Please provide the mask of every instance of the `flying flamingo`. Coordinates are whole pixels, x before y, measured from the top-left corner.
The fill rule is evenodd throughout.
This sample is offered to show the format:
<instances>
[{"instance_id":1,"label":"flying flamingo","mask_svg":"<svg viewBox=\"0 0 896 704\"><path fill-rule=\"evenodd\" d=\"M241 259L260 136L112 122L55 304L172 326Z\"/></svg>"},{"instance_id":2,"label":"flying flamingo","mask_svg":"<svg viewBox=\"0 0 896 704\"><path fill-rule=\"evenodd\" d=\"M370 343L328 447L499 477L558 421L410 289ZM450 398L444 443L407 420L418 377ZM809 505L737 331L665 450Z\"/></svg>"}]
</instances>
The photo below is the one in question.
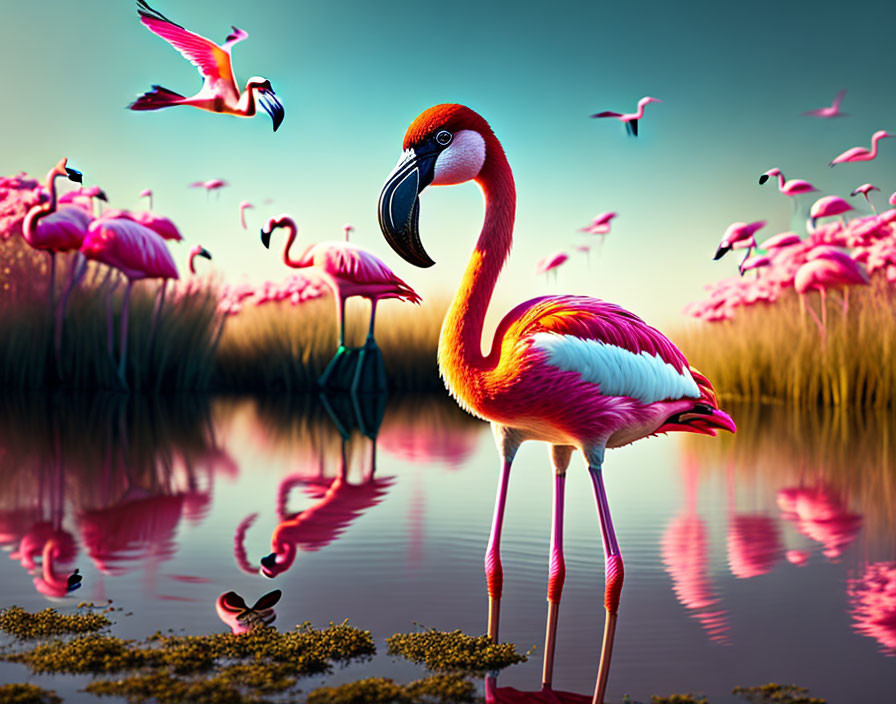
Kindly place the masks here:
<instances>
[{"instance_id":1,"label":"flying flamingo","mask_svg":"<svg viewBox=\"0 0 896 704\"><path fill-rule=\"evenodd\" d=\"M600 214L595 217L590 225L580 228L579 231L591 234L604 234L609 231L610 221L619 215L615 212L609 211Z\"/></svg>"},{"instance_id":2,"label":"flying flamingo","mask_svg":"<svg viewBox=\"0 0 896 704\"><path fill-rule=\"evenodd\" d=\"M188 262L188 267L191 274L196 275L195 265L194 261L197 256L212 260L212 256L209 251L200 245L196 245L189 251Z\"/></svg>"},{"instance_id":3,"label":"flying flamingo","mask_svg":"<svg viewBox=\"0 0 896 704\"><path fill-rule=\"evenodd\" d=\"M778 188L780 193L790 197L801 194L816 191L818 190L809 182L801 179L792 179L786 182L784 176L780 169L774 168L762 174L759 178L759 184L762 185L771 177L778 176Z\"/></svg>"},{"instance_id":4,"label":"flying flamingo","mask_svg":"<svg viewBox=\"0 0 896 704\"><path fill-rule=\"evenodd\" d=\"M148 198L149 208L151 211L153 208L153 191L148 188L140 192L138 197L143 198Z\"/></svg>"},{"instance_id":5,"label":"flying flamingo","mask_svg":"<svg viewBox=\"0 0 896 704\"><path fill-rule=\"evenodd\" d=\"M125 373L129 305L130 291L135 281L148 278L177 279L179 275L175 263L162 238L152 230L126 217L111 217L105 216L91 223L81 248L82 254L89 259L101 262L117 269L126 277L127 282L122 305L122 316L120 340L120 357L118 371L120 381L127 388ZM108 320L108 336L111 344L111 316Z\"/></svg>"},{"instance_id":6,"label":"flying flamingo","mask_svg":"<svg viewBox=\"0 0 896 704\"><path fill-rule=\"evenodd\" d=\"M616 118L624 123L627 133L631 136L638 137L638 121L643 117L645 106L653 101L659 103L663 101L652 97L647 96L640 99L637 104L637 111L633 113L623 114L610 111L606 111L591 115L592 118L605 118L609 117Z\"/></svg>"},{"instance_id":7,"label":"flying flamingo","mask_svg":"<svg viewBox=\"0 0 896 704\"><path fill-rule=\"evenodd\" d=\"M556 252L540 260L536 265L536 274L545 274L546 276L551 272L553 272L555 283L557 279L557 269L569 259L568 255L564 252Z\"/></svg>"},{"instance_id":8,"label":"flying flamingo","mask_svg":"<svg viewBox=\"0 0 896 704\"><path fill-rule=\"evenodd\" d=\"M345 346L345 303L348 298L356 296L368 299L371 304L371 312L368 336L359 356L351 384L351 389L357 391L366 353L382 360L374 336L375 314L379 300L393 298L419 304L421 297L376 256L358 246L348 242L328 241L312 244L296 259L291 258L290 250L297 237L297 225L291 216L283 214L268 220L261 232L262 243L269 249L271 233L277 228L286 227L289 233L283 252L283 262L291 268L304 268L313 267L323 274L336 299L339 331L339 348L319 380L320 386L326 386L339 358L348 352ZM379 362L374 365L377 377L376 386L378 390L385 390L384 373Z\"/></svg>"},{"instance_id":9,"label":"flying flamingo","mask_svg":"<svg viewBox=\"0 0 896 704\"><path fill-rule=\"evenodd\" d=\"M766 221L760 220L748 224L743 222L736 222L731 224L726 230L713 258L714 260L718 260L730 250L737 249L746 248L747 250L739 268L750 255L757 244L754 236L757 231L766 225Z\"/></svg>"},{"instance_id":10,"label":"flying flamingo","mask_svg":"<svg viewBox=\"0 0 896 704\"><path fill-rule=\"evenodd\" d=\"M869 183L866 183L853 190L849 195L853 197L860 194L862 194L876 216L877 214L876 208L870 201L869 192L873 190L880 191L879 188Z\"/></svg>"},{"instance_id":11,"label":"flying flamingo","mask_svg":"<svg viewBox=\"0 0 896 704\"><path fill-rule=\"evenodd\" d=\"M878 151L878 142L883 138L892 137L885 130L879 130L872 135L871 142L872 147L870 151L862 147L854 147L844 152L833 159L829 164L832 168L835 164L850 162L869 161L876 158Z\"/></svg>"},{"instance_id":12,"label":"flying flamingo","mask_svg":"<svg viewBox=\"0 0 896 704\"><path fill-rule=\"evenodd\" d=\"M812 110L802 113L803 116L812 116L824 118L830 118L846 116L845 113L840 112L840 106L846 93L846 89L841 89L836 95L831 106Z\"/></svg>"},{"instance_id":13,"label":"flying flamingo","mask_svg":"<svg viewBox=\"0 0 896 704\"><path fill-rule=\"evenodd\" d=\"M590 255L591 245L574 245L573 247L575 250L585 254L587 263L590 269Z\"/></svg>"},{"instance_id":14,"label":"flying flamingo","mask_svg":"<svg viewBox=\"0 0 896 704\"><path fill-rule=\"evenodd\" d=\"M516 198L514 180L501 145L484 119L464 105L433 106L417 117L405 133L403 157L388 178L379 198L379 221L386 240L405 260L421 268L434 265L419 240L419 194L428 184L449 185L475 180L485 194L485 222L460 287L443 323L439 347L439 370L451 393L468 412L492 422L502 466L491 535L485 561L490 604L488 634L497 641L502 578L499 545L511 464L521 442L532 439L549 442L555 478L548 592L549 605L543 683L551 685L558 609L565 573L562 545L563 509L566 470L574 448L585 456L594 489L606 557L605 600L606 624L593 702L601 703L605 692L623 578L623 564L611 519L602 474L604 451L656 433L678 430L714 435L716 429L735 430L733 420L718 408L710 382L692 368L671 341L628 311L597 299L570 295L537 297L516 307L498 324L490 354L481 354L481 339L487 308L500 272L510 253Z\"/></svg>"},{"instance_id":15,"label":"flying flamingo","mask_svg":"<svg viewBox=\"0 0 896 704\"><path fill-rule=\"evenodd\" d=\"M206 190L208 196L213 190L220 195L220 189L229 186L229 183L225 180L218 178L205 181L198 181L190 184L190 188L202 188Z\"/></svg>"},{"instance_id":16,"label":"flying flamingo","mask_svg":"<svg viewBox=\"0 0 896 704\"><path fill-rule=\"evenodd\" d=\"M203 79L203 86L197 94L187 97L157 85L128 106L132 110L154 110L179 105L188 105L213 112L252 118L256 113L256 97L262 108L272 117L274 132L278 129L284 117L284 109L267 79L256 76L249 79L242 94L237 86L231 63L231 50L234 45L248 38L248 33L235 27L221 46L206 38L185 29L149 6L144 0L137 0L139 20L152 32L168 42L198 69Z\"/></svg>"},{"instance_id":17,"label":"flying flamingo","mask_svg":"<svg viewBox=\"0 0 896 704\"><path fill-rule=\"evenodd\" d=\"M239 215L240 223L243 229L248 230L245 218L245 210L254 208L253 204L249 202L244 200L239 205Z\"/></svg>"}]
</instances>

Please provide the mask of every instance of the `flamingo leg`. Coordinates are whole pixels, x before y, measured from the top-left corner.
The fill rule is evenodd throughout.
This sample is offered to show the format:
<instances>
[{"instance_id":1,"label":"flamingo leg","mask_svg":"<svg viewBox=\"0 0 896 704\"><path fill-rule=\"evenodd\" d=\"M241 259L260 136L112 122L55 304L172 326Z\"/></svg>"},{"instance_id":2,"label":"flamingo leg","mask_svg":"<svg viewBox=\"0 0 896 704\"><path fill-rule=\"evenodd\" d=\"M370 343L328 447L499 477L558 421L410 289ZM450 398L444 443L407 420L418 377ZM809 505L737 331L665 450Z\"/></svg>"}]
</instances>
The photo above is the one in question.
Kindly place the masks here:
<instances>
[{"instance_id":1,"label":"flamingo leg","mask_svg":"<svg viewBox=\"0 0 896 704\"><path fill-rule=\"evenodd\" d=\"M381 354L374 338L375 318L378 299L372 298L369 330L365 344L361 349L350 389L352 394L356 394L359 389L361 378L365 373L365 364L373 367L373 391L382 392L386 390L386 380L384 367Z\"/></svg>"},{"instance_id":2,"label":"flamingo leg","mask_svg":"<svg viewBox=\"0 0 896 704\"><path fill-rule=\"evenodd\" d=\"M62 296L56 312L56 322L54 338L54 346L57 362L57 370L59 367L61 350L62 330L63 320L69 297L72 291L82 279L86 272L87 268L87 261L80 252L76 252L71 265L68 282Z\"/></svg>"},{"instance_id":3,"label":"flamingo leg","mask_svg":"<svg viewBox=\"0 0 896 704\"><path fill-rule=\"evenodd\" d=\"M328 382L342 356L346 354L347 350L345 346L345 307L346 299L334 288L333 293L338 300L337 311L339 335L339 345L335 354L328 364L318 381L318 385L323 388L326 388Z\"/></svg>"},{"instance_id":4,"label":"flamingo leg","mask_svg":"<svg viewBox=\"0 0 896 704\"><path fill-rule=\"evenodd\" d=\"M48 292L50 317L52 317L54 310L55 277L56 267L56 252L49 250L50 259L49 282Z\"/></svg>"},{"instance_id":5,"label":"flamingo leg","mask_svg":"<svg viewBox=\"0 0 896 704\"><path fill-rule=\"evenodd\" d=\"M166 278L162 280L162 284L158 292L151 322L149 341L147 347L151 359L153 353L155 337L160 319L167 289L168 279Z\"/></svg>"},{"instance_id":6,"label":"flamingo leg","mask_svg":"<svg viewBox=\"0 0 896 704\"><path fill-rule=\"evenodd\" d=\"M842 312L844 317L846 317L848 311L848 307L849 287L845 286L843 289L843 293Z\"/></svg>"},{"instance_id":7,"label":"flamingo leg","mask_svg":"<svg viewBox=\"0 0 896 704\"><path fill-rule=\"evenodd\" d=\"M624 568L611 518L602 476L603 447L592 448L586 453L595 496L598 515L600 521L606 562L605 581L605 600L606 616L599 668L593 700L593 704L602 704L607 685L619 605L624 576Z\"/></svg>"},{"instance_id":8,"label":"flamingo leg","mask_svg":"<svg viewBox=\"0 0 896 704\"><path fill-rule=\"evenodd\" d=\"M548 612L545 641L542 682L544 688L551 688L554 660L559 608L565 576L565 562L563 552L563 527L564 495L567 469L573 449L571 446L553 445L550 450L554 473L553 507L548 586L547 590Z\"/></svg>"},{"instance_id":9,"label":"flamingo leg","mask_svg":"<svg viewBox=\"0 0 896 704\"><path fill-rule=\"evenodd\" d=\"M493 423L492 427L502 460L502 467L498 485L495 507L489 541L485 556L485 572L489 597L488 628L488 636L493 642L497 642L503 581L503 573L500 556L500 542L511 466L521 440L512 429Z\"/></svg>"},{"instance_id":10,"label":"flamingo leg","mask_svg":"<svg viewBox=\"0 0 896 704\"><path fill-rule=\"evenodd\" d=\"M125 389L128 389L125 373L126 365L127 342L129 305L129 299L133 281L128 279L123 299L120 341L120 357L118 369L118 377Z\"/></svg>"}]
</instances>

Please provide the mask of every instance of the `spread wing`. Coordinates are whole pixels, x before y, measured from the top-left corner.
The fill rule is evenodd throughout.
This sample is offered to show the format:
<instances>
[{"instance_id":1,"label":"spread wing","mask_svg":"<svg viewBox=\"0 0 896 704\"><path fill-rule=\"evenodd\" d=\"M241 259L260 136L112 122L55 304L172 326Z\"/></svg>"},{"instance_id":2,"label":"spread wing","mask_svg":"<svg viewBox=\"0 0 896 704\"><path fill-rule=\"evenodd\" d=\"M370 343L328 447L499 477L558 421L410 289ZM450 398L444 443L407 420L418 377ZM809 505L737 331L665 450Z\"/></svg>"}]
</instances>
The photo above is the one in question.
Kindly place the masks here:
<instances>
[{"instance_id":1,"label":"spread wing","mask_svg":"<svg viewBox=\"0 0 896 704\"><path fill-rule=\"evenodd\" d=\"M207 82L225 81L236 87L232 71L230 54L211 40L189 31L169 19L149 6L144 0L137 0L138 12L141 21L149 30L169 43L198 69ZM239 36L231 45L244 38Z\"/></svg>"},{"instance_id":2,"label":"spread wing","mask_svg":"<svg viewBox=\"0 0 896 704\"><path fill-rule=\"evenodd\" d=\"M591 117L594 118L617 117L615 118L621 117L620 113L609 111L605 111L596 114L592 114Z\"/></svg>"}]
</instances>

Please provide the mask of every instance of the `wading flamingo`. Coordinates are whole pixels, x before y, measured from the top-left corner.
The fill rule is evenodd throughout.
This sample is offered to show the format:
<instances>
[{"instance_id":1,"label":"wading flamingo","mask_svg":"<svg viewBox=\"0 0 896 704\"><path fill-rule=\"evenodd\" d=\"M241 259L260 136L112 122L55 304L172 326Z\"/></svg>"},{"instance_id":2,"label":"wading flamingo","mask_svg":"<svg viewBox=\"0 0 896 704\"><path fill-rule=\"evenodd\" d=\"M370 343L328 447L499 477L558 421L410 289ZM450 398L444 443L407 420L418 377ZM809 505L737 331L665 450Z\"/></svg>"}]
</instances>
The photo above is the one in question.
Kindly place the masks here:
<instances>
[{"instance_id":1,"label":"wading flamingo","mask_svg":"<svg viewBox=\"0 0 896 704\"><path fill-rule=\"evenodd\" d=\"M846 113L840 112L840 106L846 93L846 89L841 89L836 95L831 106L812 110L802 113L803 116L812 116L824 118L830 118L846 116Z\"/></svg>"},{"instance_id":2,"label":"wading flamingo","mask_svg":"<svg viewBox=\"0 0 896 704\"><path fill-rule=\"evenodd\" d=\"M140 192L139 195L140 198L148 198L149 210L153 210L153 191L148 188Z\"/></svg>"},{"instance_id":3,"label":"wading flamingo","mask_svg":"<svg viewBox=\"0 0 896 704\"><path fill-rule=\"evenodd\" d=\"M805 296L813 290L817 290L820 296L821 320L809 305L808 310L815 321L823 338L826 331L826 292L828 288L844 287L843 309L845 314L847 305L847 287L854 285L868 285L870 281L868 274L863 266L846 255L838 256L827 253L801 265L794 276L794 287L799 295L802 315L807 308Z\"/></svg>"},{"instance_id":4,"label":"wading flamingo","mask_svg":"<svg viewBox=\"0 0 896 704\"><path fill-rule=\"evenodd\" d=\"M543 274L547 277L552 271L555 283L557 280L557 269L569 259L568 255L564 252L556 252L538 261L536 265L536 275Z\"/></svg>"},{"instance_id":5,"label":"wading flamingo","mask_svg":"<svg viewBox=\"0 0 896 704\"><path fill-rule=\"evenodd\" d=\"M141 21L149 30L169 43L198 69L203 79L203 86L197 94L187 97L157 85L128 106L132 110L154 110L179 105L187 105L213 112L252 118L256 113L256 97L261 106L272 118L274 132L279 128L284 116L284 109L272 88L269 80L256 76L248 80L244 91L240 93L232 70L231 51L233 46L248 37L248 33L235 27L221 46L206 38L185 29L149 6L144 0L137 0L138 12Z\"/></svg>"},{"instance_id":6,"label":"wading flamingo","mask_svg":"<svg viewBox=\"0 0 896 704\"><path fill-rule=\"evenodd\" d=\"M475 180L485 196L485 221L460 287L443 323L439 346L439 369L450 391L467 411L492 423L502 464L492 529L485 560L489 597L489 636L497 641L502 578L499 545L511 465L519 445L527 439L549 442L555 478L548 596L549 604L543 678L545 686L551 685L558 610L565 573L562 545L563 509L566 470L574 448L583 452L592 479L606 558L605 601L607 616L594 702L602 702L606 687L623 577L623 564L609 510L602 473L605 448L621 446L650 435L675 430L715 435L716 429L736 430L731 418L718 408L710 381L689 366L684 356L665 336L623 308L596 299L571 295L539 297L518 305L499 323L489 355L480 352L484 320L497 279L511 249L516 197L514 179L502 147L485 120L466 106L447 104L428 109L415 119L405 134L402 157L387 180L379 198L379 222L385 238L402 257L419 268L435 264L421 244L418 228L419 194L427 185L450 185Z\"/></svg>"},{"instance_id":7,"label":"wading flamingo","mask_svg":"<svg viewBox=\"0 0 896 704\"><path fill-rule=\"evenodd\" d=\"M862 147L854 147L844 152L833 159L829 164L832 168L835 164L850 162L869 161L876 158L878 151L878 142L883 138L892 137L885 130L879 130L872 135L871 142L871 151Z\"/></svg>"},{"instance_id":8,"label":"wading flamingo","mask_svg":"<svg viewBox=\"0 0 896 704\"><path fill-rule=\"evenodd\" d=\"M843 199L838 196L825 196L814 202L810 209L809 214L812 228L815 228L817 219L824 217L831 217L840 215L842 224L845 225L845 219L841 216L845 213L854 209Z\"/></svg>"},{"instance_id":9,"label":"wading flamingo","mask_svg":"<svg viewBox=\"0 0 896 704\"><path fill-rule=\"evenodd\" d=\"M197 181L190 184L190 188L202 188L206 190L208 196L213 190L220 195L220 189L229 186L229 184L226 180L217 178L204 181Z\"/></svg>"},{"instance_id":10,"label":"wading flamingo","mask_svg":"<svg viewBox=\"0 0 896 704\"><path fill-rule=\"evenodd\" d=\"M277 228L286 227L289 233L283 252L283 263L292 268L304 268L313 267L321 273L333 292L337 305L339 336L338 350L319 380L320 385L325 387L340 357L348 352L345 346L345 301L354 295L365 298L371 302L371 311L368 335L357 362L351 383L351 390L357 391L366 354L382 360L374 338L375 314L379 300L393 298L414 303L421 302L420 296L375 255L351 243L335 241L327 241L309 245L297 260L290 257L290 250L297 237L297 225L291 216L283 214L268 220L261 232L262 243L269 249L271 233ZM373 365L376 372L375 388L385 391L385 378L380 362Z\"/></svg>"},{"instance_id":11,"label":"wading flamingo","mask_svg":"<svg viewBox=\"0 0 896 704\"><path fill-rule=\"evenodd\" d=\"M726 230L713 258L714 260L718 260L731 250L736 249L746 248L747 250L739 266L748 259L757 244L754 236L757 231L766 225L766 221L760 220L748 224L743 222L736 222L731 224Z\"/></svg>"},{"instance_id":12,"label":"wading flamingo","mask_svg":"<svg viewBox=\"0 0 896 704\"><path fill-rule=\"evenodd\" d=\"M591 115L592 118L605 118L609 117L618 119L624 123L627 133L631 136L638 137L638 121L643 117L645 106L653 101L659 103L663 101L652 97L647 96L640 99L637 104L637 111L633 113L623 114L610 111L606 111Z\"/></svg>"},{"instance_id":13,"label":"wading flamingo","mask_svg":"<svg viewBox=\"0 0 896 704\"><path fill-rule=\"evenodd\" d=\"M762 174L759 178L759 184L762 185L772 177L777 176L779 192L789 197L818 190L812 184L807 181L799 179L793 179L786 181L784 176L779 168L774 168Z\"/></svg>"},{"instance_id":14,"label":"wading flamingo","mask_svg":"<svg viewBox=\"0 0 896 704\"><path fill-rule=\"evenodd\" d=\"M239 215L240 223L243 229L248 230L245 218L245 209L254 209L254 205L250 202L243 200L239 205Z\"/></svg>"},{"instance_id":15,"label":"wading flamingo","mask_svg":"<svg viewBox=\"0 0 896 704\"><path fill-rule=\"evenodd\" d=\"M80 250L87 259L101 262L120 271L128 279L122 305L122 315L120 339L120 357L118 371L120 381L127 388L125 373L129 304L130 291L135 281L148 278L178 279L178 271L164 240L152 230L126 217L102 217L92 222ZM111 345L111 314L107 322L109 340ZM107 302L107 314L111 310Z\"/></svg>"},{"instance_id":16,"label":"wading flamingo","mask_svg":"<svg viewBox=\"0 0 896 704\"><path fill-rule=\"evenodd\" d=\"M876 207L870 202L869 193L871 190L880 191L879 188L869 183L866 183L853 190L849 195L853 197L860 194L863 196L875 215L877 215Z\"/></svg>"}]
</instances>

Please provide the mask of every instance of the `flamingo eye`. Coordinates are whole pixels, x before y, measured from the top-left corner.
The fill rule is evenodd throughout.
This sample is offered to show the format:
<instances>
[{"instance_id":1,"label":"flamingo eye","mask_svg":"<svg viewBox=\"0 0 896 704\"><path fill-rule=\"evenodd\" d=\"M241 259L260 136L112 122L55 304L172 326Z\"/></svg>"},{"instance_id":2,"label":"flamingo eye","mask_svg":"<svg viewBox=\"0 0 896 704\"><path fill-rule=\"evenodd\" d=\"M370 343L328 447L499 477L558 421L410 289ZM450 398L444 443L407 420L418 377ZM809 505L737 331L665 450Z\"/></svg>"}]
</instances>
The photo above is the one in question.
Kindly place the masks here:
<instances>
[{"instance_id":1,"label":"flamingo eye","mask_svg":"<svg viewBox=\"0 0 896 704\"><path fill-rule=\"evenodd\" d=\"M452 134L446 130L442 130L436 134L435 139L438 144L442 146L447 146L452 140Z\"/></svg>"}]
</instances>

